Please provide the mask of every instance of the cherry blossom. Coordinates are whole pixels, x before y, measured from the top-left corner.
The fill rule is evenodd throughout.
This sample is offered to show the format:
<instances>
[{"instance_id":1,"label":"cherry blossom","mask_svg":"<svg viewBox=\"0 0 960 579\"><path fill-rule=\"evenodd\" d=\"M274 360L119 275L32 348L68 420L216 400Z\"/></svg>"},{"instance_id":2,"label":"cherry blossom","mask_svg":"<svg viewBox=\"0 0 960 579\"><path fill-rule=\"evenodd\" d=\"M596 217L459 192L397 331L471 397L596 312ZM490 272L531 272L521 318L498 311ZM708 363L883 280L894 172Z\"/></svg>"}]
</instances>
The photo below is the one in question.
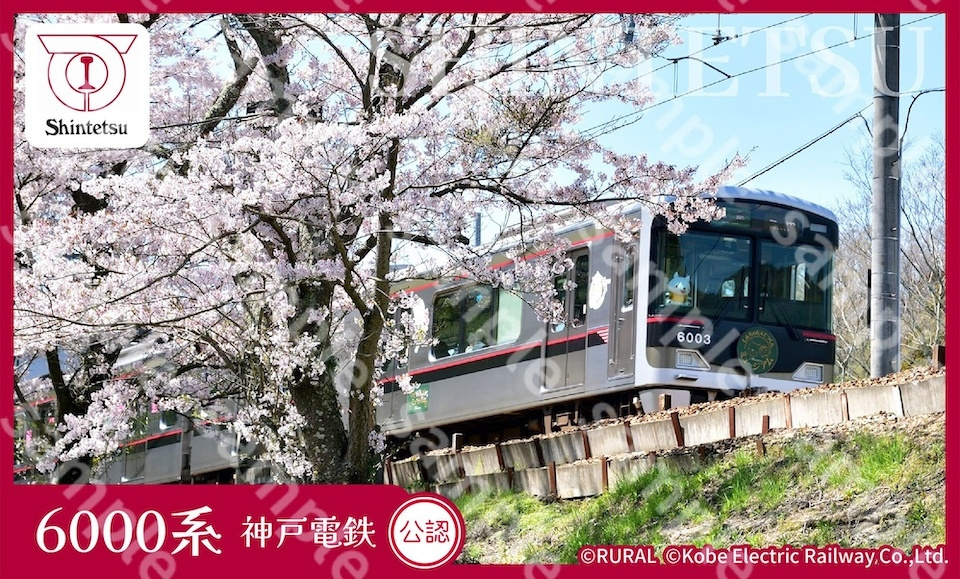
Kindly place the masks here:
<instances>
[{"instance_id":1,"label":"cherry blossom","mask_svg":"<svg viewBox=\"0 0 960 579\"><path fill-rule=\"evenodd\" d=\"M545 320L559 315L552 278L569 267L558 226L590 218L628 237L639 227L615 209L629 203L647 205L679 232L690 221L717 217L710 195L742 161L733 158L725 171L698 179L695 168L668 166L642 155L606 149L597 139L617 125L584 126L584 112L611 101L642 108L653 99L639 78L637 64L674 42L674 17L643 15L472 14L124 15L151 33L151 138L137 150L37 150L22 135L24 61L15 58L15 353L21 360L39 356L62 368L45 382L60 404L56 434L37 462L48 471L58 462L108 456L130 435L132 422L152 405L195 418L224 397L239 401L231 429L260 445L294 479L317 482L367 480L385 443L373 420L383 366L430 342L425 306L418 296L391 289L404 279L466 276L522 294ZM116 21L117 15L18 15L16 45L21 51L25 27L40 21ZM474 247L469 240L476 215L510 225L491 243ZM118 364L123 347L148 336L161 337L134 364ZM513 260L513 267L490 268L496 255ZM405 375L400 385L413 393L417 385Z\"/></svg>"}]
</instances>

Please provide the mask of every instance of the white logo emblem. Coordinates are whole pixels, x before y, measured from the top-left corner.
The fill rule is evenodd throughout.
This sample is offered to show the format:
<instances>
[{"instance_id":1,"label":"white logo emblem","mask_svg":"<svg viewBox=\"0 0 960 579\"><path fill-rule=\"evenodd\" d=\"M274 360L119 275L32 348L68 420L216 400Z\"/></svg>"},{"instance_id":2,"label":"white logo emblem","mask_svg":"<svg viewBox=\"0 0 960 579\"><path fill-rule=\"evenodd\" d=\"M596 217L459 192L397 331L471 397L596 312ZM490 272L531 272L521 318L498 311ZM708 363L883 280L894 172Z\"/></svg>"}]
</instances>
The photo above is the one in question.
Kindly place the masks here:
<instances>
[{"instance_id":1,"label":"white logo emblem","mask_svg":"<svg viewBox=\"0 0 960 579\"><path fill-rule=\"evenodd\" d=\"M391 518L388 537L389 544L394 554L405 564L416 569L433 569L447 563L459 554L463 547L465 537L463 521L458 511L441 497L422 494L410 498L397 509Z\"/></svg>"},{"instance_id":2,"label":"white logo emblem","mask_svg":"<svg viewBox=\"0 0 960 579\"><path fill-rule=\"evenodd\" d=\"M602 275L599 271L594 274L589 287L588 298L588 304L591 310L598 310L603 304L611 280Z\"/></svg>"},{"instance_id":3,"label":"white logo emblem","mask_svg":"<svg viewBox=\"0 0 960 579\"><path fill-rule=\"evenodd\" d=\"M149 36L142 26L135 24L49 24L32 26L28 31L25 57L27 62L25 132L29 143L38 147L85 148L130 148L142 146L146 142L149 132Z\"/></svg>"}]
</instances>

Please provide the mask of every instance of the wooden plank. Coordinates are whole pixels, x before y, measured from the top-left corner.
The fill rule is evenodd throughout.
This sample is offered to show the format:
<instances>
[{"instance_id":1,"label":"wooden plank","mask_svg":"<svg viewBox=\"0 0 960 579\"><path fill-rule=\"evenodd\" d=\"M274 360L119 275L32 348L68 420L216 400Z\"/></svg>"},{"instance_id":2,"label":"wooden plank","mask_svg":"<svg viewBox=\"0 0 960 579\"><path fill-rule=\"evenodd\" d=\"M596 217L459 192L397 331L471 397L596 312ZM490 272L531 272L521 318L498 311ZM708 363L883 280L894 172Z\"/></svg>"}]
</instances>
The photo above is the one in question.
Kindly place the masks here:
<instances>
[{"instance_id":1,"label":"wooden plank","mask_svg":"<svg viewBox=\"0 0 960 579\"><path fill-rule=\"evenodd\" d=\"M607 492L609 484L608 462L606 457L600 457L602 471L601 474L602 484L602 488L603 492Z\"/></svg>"},{"instance_id":2,"label":"wooden plank","mask_svg":"<svg viewBox=\"0 0 960 579\"><path fill-rule=\"evenodd\" d=\"M680 423L679 416L678 412L672 412L670 416L673 427L674 433L678 447L685 447L684 441L683 430Z\"/></svg>"},{"instance_id":3,"label":"wooden plank","mask_svg":"<svg viewBox=\"0 0 960 579\"><path fill-rule=\"evenodd\" d=\"M539 465L544 465L544 455L541 443L539 438L534 438L533 442L538 460Z\"/></svg>"},{"instance_id":4,"label":"wooden plank","mask_svg":"<svg viewBox=\"0 0 960 579\"><path fill-rule=\"evenodd\" d=\"M671 409L672 399L671 394L660 394L658 401L659 410L662 411Z\"/></svg>"},{"instance_id":5,"label":"wooden plank","mask_svg":"<svg viewBox=\"0 0 960 579\"><path fill-rule=\"evenodd\" d=\"M945 345L938 345L933 348L932 355L932 365L937 368L945 367L946 358L945 353Z\"/></svg>"},{"instance_id":6,"label":"wooden plank","mask_svg":"<svg viewBox=\"0 0 960 579\"><path fill-rule=\"evenodd\" d=\"M765 456L765 445L763 440L763 436L769 433L769 427L770 419L769 415L762 415L762 422L761 435L757 441L757 451L760 456Z\"/></svg>"},{"instance_id":7,"label":"wooden plank","mask_svg":"<svg viewBox=\"0 0 960 579\"><path fill-rule=\"evenodd\" d=\"M457 449L455 453L459 478L463 479L466 476L465 471L464 463L461 450Z\"/></svg>"},{"instance_id":8,"label":"wooden plank","mask_svg":"<svg viewBox=\"0 0 960 579\"><path fill-rule=\"evenodd\" d=\"M557 496L557 485L556 462L551 462L547 465L548 471L549 491L552 496Z\"/></svg>"},{"instance_id":9,"label":"wooden plank","mask_svg":"<svg viewBox=\"0 0 960 579\"><path fill-rule=\"evenodd\" d=\"M784 398L784 403L785 419L786 429L791 430L793 429L793 425L791 403L791 397L788 393Z\"/></svg>"}]
</instances>

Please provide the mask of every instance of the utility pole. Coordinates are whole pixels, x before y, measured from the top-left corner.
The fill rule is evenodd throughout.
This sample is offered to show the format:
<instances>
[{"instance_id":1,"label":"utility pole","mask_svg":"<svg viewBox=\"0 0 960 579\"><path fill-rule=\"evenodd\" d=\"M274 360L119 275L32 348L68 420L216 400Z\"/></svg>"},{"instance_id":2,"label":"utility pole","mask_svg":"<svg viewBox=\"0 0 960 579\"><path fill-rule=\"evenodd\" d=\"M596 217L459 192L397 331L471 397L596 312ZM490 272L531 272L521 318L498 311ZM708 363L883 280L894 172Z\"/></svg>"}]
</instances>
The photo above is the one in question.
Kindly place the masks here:
<instances>
[{"instance_id":1,"label":"utility pole","mask_svg":"<svg viewBox=\"0 0 960 579\"><path fill-rule=\"evenodd\" d=\"M474 237L475 235L474 244L476 246L480 246L482 239L482 214L478 211L475 216Z\"/></svg>"},{"instance_id":2,"label":"utility pole","mask_svg":"<svg viewBox=\"0 0 960 579\"><path fill-rule=\"evenodd\" d=\"M881 377L900 370L900 263L900 208L899 93L900 39L900 14L875 14L873 78L874 82L873 165L872 196L872 273L870 302L871 316L871 377Z\"/></svg>"}]
</instances>

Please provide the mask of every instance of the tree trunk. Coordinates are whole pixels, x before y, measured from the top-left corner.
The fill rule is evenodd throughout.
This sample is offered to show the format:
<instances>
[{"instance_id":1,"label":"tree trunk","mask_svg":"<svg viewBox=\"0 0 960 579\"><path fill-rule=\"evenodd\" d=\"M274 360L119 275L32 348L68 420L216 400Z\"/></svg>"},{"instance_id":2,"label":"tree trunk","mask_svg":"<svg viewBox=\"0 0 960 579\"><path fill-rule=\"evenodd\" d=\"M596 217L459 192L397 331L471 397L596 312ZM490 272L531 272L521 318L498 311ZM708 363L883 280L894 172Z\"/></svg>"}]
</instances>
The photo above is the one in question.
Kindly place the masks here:
<instances>
[{"instance_id":1,"label":"tree trunk","mask_svg":"<svg viewBox=\"0 0 960 579\"><path fill-rule=\"evenodd\" d=\"M375 365L378 357L380 342L390 301L390 284L388 280L392 245L392 221L388 215L380 214L375 273L376 277L374 307L368 310L363 321L363 333L358 347L350 393L348 464L351 468L351 482L370 482L375 475L376 457L370 446L370 435L377 429L375 411L371 395Z\"/></svg>"},{"instance_id":2,"label":"tree trunk","mask_svg":"<svg viewBox=\"0 0 960 579\"><path fill-rule=\"evenodd\" d=\"M287 299L295 308L295 314L287 323L290 339L295 342L306 336L319 340L321 346L317 353L318 358L310 363L325 366L319 377L314 377L311 366L298 368L294 371L290 390L293 403L299 414L304 418L305 424L299 436L302 450L308 462L312 465L313 473L308 482L321 483L342 483L347 481L347 471L344 467L347 443L336 386L337 358L330 354L332 337L328 328L309 321L311 313L317 309L329 311L333 293L332 285L328 283L317 284L305 282L287 288Z\"/></svg>"},{"instance_id":3,"label":"tree trunk","mask_svg":"<svg viewBox=\"0 0 960 579\"><path fill-rule=\"evenodd\" d=\"M371 311L363 322L364 332L358 348L351 381L348 422L349 436L347 458L350 474L350 482L355 483L371 482L374 474L375 457L370 446L370 433L376 429L375 410L370 397L373 371L377 356L380 336L383 328L383 318L379 312Z\"/></svg>"},{"instance_id":4,"label":"tree trunk","mask_svg":"<svg viewBox=\"0 0 960 579\"><path fill-rule=\"evenodd\" d=\"M291 389L293 401L298 411L306 421L301 433L302 447L307 459L313 466L314 470L312 483L340 483L349 482L349 473L343 462L347 447L347 436L342 424L339 401L337 397L335 381L335 362L328 362L326 370L318 379L304 378Z\"/></svg>"},{"instance_id":5,"label":"tree trunk","mask_svg":"<svg viewBox=\"0 0 960 579\"><path fill-rule=\"evenodd\" d=\"M86 374L86 387L77 386L73 390L68 384L59 361L59 351L55 348L47 351L45 355L49 374L56 398L57 414L56 421L58 425L64 423L64 417L69 414L76 416L83 416L88 412L92 392L100 388L109 376L102 373L90 373L90 367L104 362L111 366L115 363L119 355L119 350L109 353L104 352L101 346L91 346L82 358L83 364L76 372ZM88 454L66 463L57 466L53 476L56 484L82 484L90 482L93 461L93 457ZM80 396L78 392L86 392Z\"/></svg>"}]
</instances>

